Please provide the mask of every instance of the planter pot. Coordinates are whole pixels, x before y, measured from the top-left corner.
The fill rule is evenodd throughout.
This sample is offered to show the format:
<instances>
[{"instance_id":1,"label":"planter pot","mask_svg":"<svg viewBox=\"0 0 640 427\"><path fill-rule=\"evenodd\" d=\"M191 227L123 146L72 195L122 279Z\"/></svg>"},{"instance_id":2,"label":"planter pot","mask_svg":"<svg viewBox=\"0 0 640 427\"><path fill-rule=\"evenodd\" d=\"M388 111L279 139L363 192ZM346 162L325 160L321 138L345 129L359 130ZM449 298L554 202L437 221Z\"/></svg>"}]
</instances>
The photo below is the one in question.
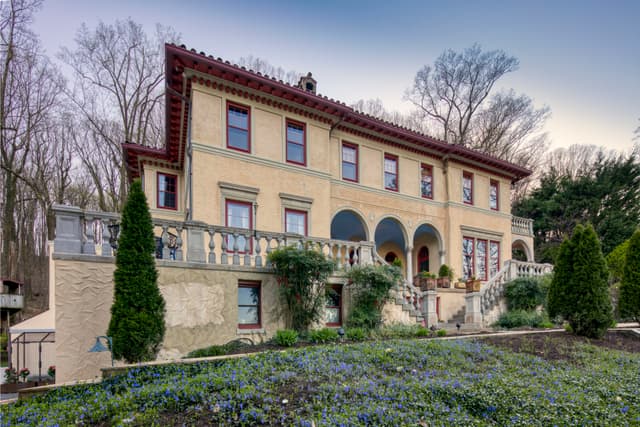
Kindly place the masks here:
<instances>
[{"instance_id":1,"label":"planter pot","mask_svg":"<svg viewBox=\"0 0 640 427\"><path fill-rule=\"evenodd\" d=\"M429 278L418 276L417 275L414 279L414 286L415 286L419 288L423 291L428 291L435 290L436 288L437 283L437 279L433 278Z\"/></svg>"},{"instance_id":2,"label":"planter pot","mask_svg":"<svg viewBox=\"0 0 640 427\"><path fill-rule=\"evenodd\" d=\"M442 288L450 288L451 284L451 282L449 278L447 277L437 278L437 287Z\"/></svg>"},{"instance_id":3,"label":"planter pot","mask_svg":"<svg viewBox=\"0 0 640 427\"><path fill-rule=\"evenodd\" d=\"M467 293L478 292L480 291L481 281L479 280L468 280L466 283L466 289Z\"/></svg>"},{"instance_id":4,"label":"planter pot","mask_svg":"<svg viewBox=\"0 0 640 427\"><path fill-rule=\"evenodd\" d=\"M466 289L466 282L456 282L454 286L457 289Z\"/></svg>"}]
</instances>

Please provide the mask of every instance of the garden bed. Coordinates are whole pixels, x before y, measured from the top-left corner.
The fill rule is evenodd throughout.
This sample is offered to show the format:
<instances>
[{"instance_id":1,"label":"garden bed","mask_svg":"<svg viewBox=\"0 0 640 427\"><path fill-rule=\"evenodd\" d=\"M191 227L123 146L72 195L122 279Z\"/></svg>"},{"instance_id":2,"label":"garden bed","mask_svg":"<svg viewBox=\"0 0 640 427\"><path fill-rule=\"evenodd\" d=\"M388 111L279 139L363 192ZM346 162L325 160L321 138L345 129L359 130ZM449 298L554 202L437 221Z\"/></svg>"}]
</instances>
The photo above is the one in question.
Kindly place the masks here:
<instances>
[{"instance_id":1,"label":"garden bed","mask_svg":"<svg viewBox=\"0 0 640 427\"><path fill-rule=\"evenodd\" d=\"M391 340L348 345L328 345L259 354L241 359L139 368L96 384L63 388L9 406L0 419L1 425L123 425L149 425L155 423L167 425L448 425L634 425L640 423L640 377L640 354L592 345L566 334L517 335L503 342L491 337L461 340ZM571 357L546 360L526 353L537 345L546 344L549 348L563 341ZM613 343L626 341L624 333L621 338L608 341ZM517 354L504 347L505 343L516 350Z\"/></svg>"}]
</instances>

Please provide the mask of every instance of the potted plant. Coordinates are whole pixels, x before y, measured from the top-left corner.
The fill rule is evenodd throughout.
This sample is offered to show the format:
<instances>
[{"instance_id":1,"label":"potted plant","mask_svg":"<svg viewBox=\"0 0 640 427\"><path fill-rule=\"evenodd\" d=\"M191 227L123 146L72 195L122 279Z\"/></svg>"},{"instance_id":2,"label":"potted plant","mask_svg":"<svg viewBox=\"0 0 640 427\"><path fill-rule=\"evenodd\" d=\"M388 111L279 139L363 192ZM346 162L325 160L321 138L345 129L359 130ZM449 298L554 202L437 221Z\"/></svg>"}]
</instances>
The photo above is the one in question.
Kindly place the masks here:
<instances>
[{"instance_id":1,"label":"potted plant","mask_svg":"<svg viewBox=\"0 0 640 427\"><path fill-rule=\"evenodd\" d=\"M457 289L466 289L466 280L463 278L458 278L454 286Z\"/></svg>"},{"instance_id":2,"label":"potted plant","mask_svg":"<svg viewBox=\"0 0 640 427\"><path fill-rule=\"evenodd\" d=\"M47 374L55 383L55 376L56 370L55 365L53 365L48 368Z\"/></svg>"},{"instance_id":3,"label":"potted plant","mask_svg":"<svg viewBox=\"0 0 640 427\"><path fill-rule=\"evenodd\" d=\"M441 288L450 288L452 279L454 274L453 269L446 264L442 264L439 269L437 282L437 286Z\"/></svg>"},{"instance_id":4,"label":"potted plant","mask_svg":"<svg viewBox=\"0 0 640 427\"><path fill-rule=\"evenodd\" d=\"M30 372L28 368L25 368L21 369L18 375L18 376L22 378L22 381L26 383L27 382L27 378L30 374Z\"/></svg>"},{"instance_id":5,"label":"potted plant","mask_svg":"<svg viewBox=\"0 0 640 427\"><path fill-rule=\"evenodd\" d=\"M418 280L419 288L424 291L428 291L435 290L437 283L437 279L435 274L429 272L423 271L418 276Z\"/></svg>"},{"instance_id":6,"label":"potted plant","mask_svg":"<svg viewBox=\"0 0 640 427\"><path fill-rule=\"evenodd\" d=\"M18 375L15 368L5 368L4 372L5 382L2 386L3 392L9 393L13 393L17 392L18 388L18 384L17 383L18 379Z\"/></svg>"},{"instance_id":7,"label":"potted plant","mask_svg":"<svg viewBox=\"0 0 640 427\"><path fill-rule=\"evenodd\" d=\"M480 291L481 281L474 276L471 276L466 282L466 289L467 293L475 292L479 292Z\"/></svg>"}]
</instances>

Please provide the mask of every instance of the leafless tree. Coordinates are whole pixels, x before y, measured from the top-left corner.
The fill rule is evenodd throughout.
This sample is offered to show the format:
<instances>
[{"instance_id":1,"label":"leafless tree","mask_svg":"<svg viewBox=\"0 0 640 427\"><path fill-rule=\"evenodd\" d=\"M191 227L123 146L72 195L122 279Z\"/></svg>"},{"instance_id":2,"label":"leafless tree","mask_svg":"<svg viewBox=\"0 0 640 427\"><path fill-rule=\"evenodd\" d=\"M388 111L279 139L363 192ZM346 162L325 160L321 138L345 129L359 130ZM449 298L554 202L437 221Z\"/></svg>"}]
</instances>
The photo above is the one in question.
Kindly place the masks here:
<instances>
[{"instance_id":1,"label":"leafless tree","mask_svg":"<svg viewBox=\"0 0 640 427\"><path fill-rule=\"evenodd\" d=\"M406 114L396 111L390 111L385 108L383 102L378 98L375 99L359 100L351 105L351 107L358 111L375 117L384 121L390 122L427 135L429 132L425 122L420 114L416 111Z\"/></svg>"},{"instance_id":2,"label":"leafless tree","mask_svg":"<svg viewBox=\"0 0 640 427\"><path fill-rule=\"evenodd\" d=\"M283 68L274 66L267 61L259 57L255 57L252 55L239 58L237 64L246 68L254 72L260 72L260 73L292 85L297 85L298 82L303 73L291 70L287 71Z\"/></svg>"},{"instance_id":3,"label":"leafless tree","mask_svg":"<svg viewBox=\"0 0 640 427\"><path fill-rule=\"evenodd\" d=\"M492 93L497 81L505 75L518 69L519 61L501 50L483 51L478 44L459 53L449 49L441 54L432 65L425 66L416 74L413 86L406 92L406 98L416 106L434 135L450 143L463 145L532 168L536 166L536 161L542 157L547 147L547 136L541 131L550 113L549 107L535 108L532 99L525 95L518 95L512 90Z\"/></svg>"},{"instance_id":4,"label":"leafless tree","mask_svg":"<svg viewBox=\"0 0 640 427\"><path fill-rule=\"evenodd\" d=\"M2 70L0 76L0 149L2 200L2 239L1 276L25 280L26 269L20 267L30 261L29 257L43 252L46 238L46 227L39 227L36 220L40 196L33 185L34 159L42 142L42 136L52 124L52 114L58 101L64 82L58 71L42 53L38 39L29 29L33 14L42 3L37 0L13 0L0 3L0 29ZM35 238L43 233L45 237Z\"/></svg>"},{"instance_id":5,"label":"leafless tree","mask_svg":"<svg viewBox=\"0 0 640 427\"><path fill-rule=\"evenodd\" d=\"M75 80L73 89L69 93L82 118L82 141L75 145L93 181L98 195L99 208L107 211L120 210L126 195L126 169L122 158L121 143L128 142L158 148L164 144L163 108L164 104L164 42L178 42L179 36L170 28L157 25L154 37L148 37L140 24L129 19L111 24L100 23L94 30L83 24L77 32L74 49L64 48L58 57L72 68Z\"/></svg>"}]
</instances>

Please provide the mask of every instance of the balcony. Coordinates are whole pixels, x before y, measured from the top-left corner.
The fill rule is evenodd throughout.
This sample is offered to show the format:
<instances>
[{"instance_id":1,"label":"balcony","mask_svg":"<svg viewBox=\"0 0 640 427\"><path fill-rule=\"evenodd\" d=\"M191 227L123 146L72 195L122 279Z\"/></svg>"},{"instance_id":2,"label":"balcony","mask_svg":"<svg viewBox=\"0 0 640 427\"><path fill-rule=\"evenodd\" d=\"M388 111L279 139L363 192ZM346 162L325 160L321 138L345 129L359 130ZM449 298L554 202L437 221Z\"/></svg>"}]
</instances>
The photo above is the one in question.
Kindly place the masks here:
<instances>
[{"instance_id":1,"label":"balcony","mask_svg":"<svg viewBox=\"0 0 640 427\"><path fill-rule=\"evenodd\" d=\"M4 280L1 282L0 293L0 310L17 311L24 308L24 303L23 284L21 283L10 280Z\"/></svg>"},{"instance_id":2,"label":"balcony","mask_svg":"<svg viewBox=\"0 0 640 427\"><path fill-rule=\"evenodd\" d=\"M304 236L293 234L235 228L208 224L192 221L175 221L152 218L156 243L156 258L169 263L186 263L259 269L269 267L268 256L273 250L291 245L316 249L335 261L339 269L349 270L353 265L372 264L374 242L356 242ZM85 211L75 207L57 206L53 208L56 215L56 234L54 250L56 254L113 257L118 233L119 215L112 213Z\"/></svg>"},{"instance_id":3,"label":"balcony","mask_svg":"<svg viewBox=\"0 0 640 427\"><path fill-rule=\"evenodd\" d=\"M515 234L531 237L533 237L533 219L512 216L512 233Z\"/></svg>"}]
</instances>

